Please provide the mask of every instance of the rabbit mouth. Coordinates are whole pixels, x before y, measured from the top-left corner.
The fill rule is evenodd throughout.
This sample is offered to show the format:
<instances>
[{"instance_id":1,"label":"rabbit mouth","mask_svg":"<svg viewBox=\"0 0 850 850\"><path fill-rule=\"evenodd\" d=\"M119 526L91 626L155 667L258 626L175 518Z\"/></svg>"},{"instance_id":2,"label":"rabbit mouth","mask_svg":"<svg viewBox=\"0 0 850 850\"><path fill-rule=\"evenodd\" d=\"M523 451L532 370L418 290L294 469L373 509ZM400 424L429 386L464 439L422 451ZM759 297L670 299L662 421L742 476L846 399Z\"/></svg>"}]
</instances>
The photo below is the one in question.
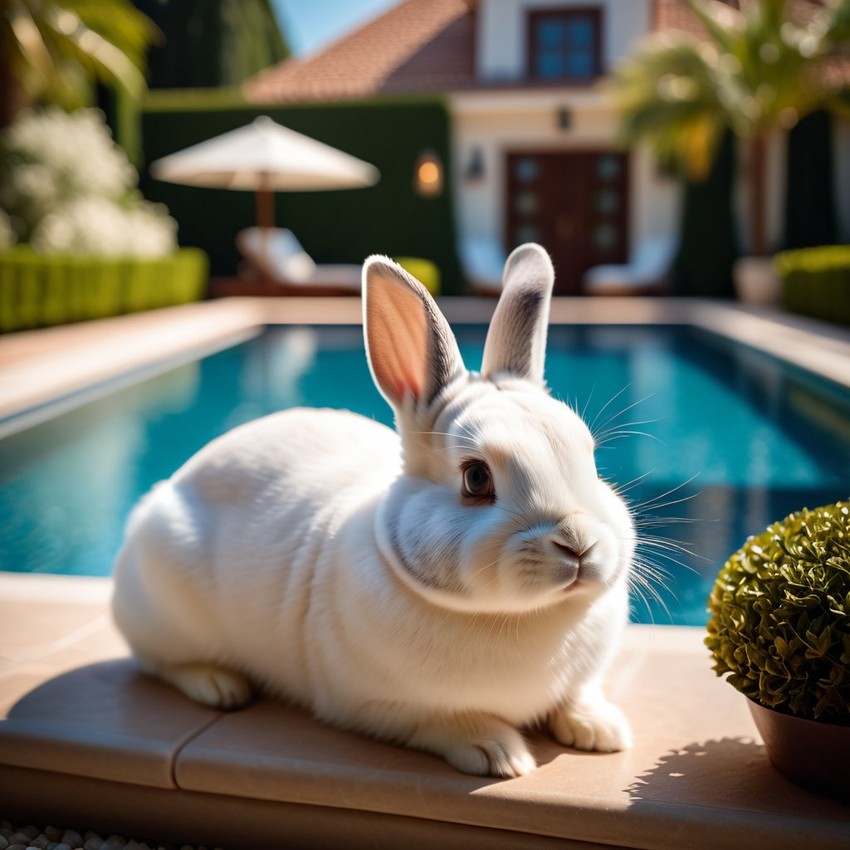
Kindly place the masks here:
<instances>
[{"instance_id":1,"label":"rabbit mouth","mask_svg":"<svg viewBox=\"0 0 850 850\"><path fill-rule=\"evenodd\" d=\"M592 583L592 578L587 575L580 569L571 576L563 577L559 583L558 591L561 596L574 594L589 588Z\"/></svg>"},{"instance_id":2,"label":"rabbit mouth","mask_svg":"<svg viewBox=\"0 0 850 850\"><path fill-rule=\"evenodd\" d=\"M565 563L559 563L554 570L558 580L558 584L564 589L570 589L574 587L580 582L581 576L581 566L573 560Z\"/></svg>"},{"instance_id":3,"label":"rabbit mouth","mask_svg":"<svg viewBox=\"0 0 850 850\"><path fill-rule=\"evenodd\" d=\"M536 560L526 563L520 571L523 581L530 590L538 592L550 593L554 591L560 593L572 592L585 585L580 567L574 563L553 563Z\"/></svg>"},{"instance_id":4,"label":"rabbit mouth","mask_svg":"<svg viewBox=\"0 0 850 850\"><path fill-rule=\"evenodd\" d=\"M576 592L584 588L585 583L578 577L561 587L561 595L568 595Z\"/></svg>"}]
</instances>

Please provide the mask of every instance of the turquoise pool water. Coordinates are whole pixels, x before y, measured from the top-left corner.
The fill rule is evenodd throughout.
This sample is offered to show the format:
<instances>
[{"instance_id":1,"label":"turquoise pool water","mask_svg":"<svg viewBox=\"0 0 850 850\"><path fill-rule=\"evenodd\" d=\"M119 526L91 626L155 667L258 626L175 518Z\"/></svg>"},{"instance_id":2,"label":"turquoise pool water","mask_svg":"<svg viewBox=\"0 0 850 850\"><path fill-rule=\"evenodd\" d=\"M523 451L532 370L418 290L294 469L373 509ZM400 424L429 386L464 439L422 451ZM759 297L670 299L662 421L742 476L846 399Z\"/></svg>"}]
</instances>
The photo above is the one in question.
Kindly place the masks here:
<instances>
[{"instance_id":1,"label":"turquoise pool water","mask_svg":"<svg viewBox=\"0 0 850 850\"><path fill-rule=\"evenodd\" d=\"M633 615L635 620L698 625L706 621L705 601L718 566L751 534L802 506L810 507L850 496L850 393L740 345L689 327L558 327L551 328L546 375L553 392L584 412L599 436L598 467L608 479L626 487L642 527L641 558L669 575L651 594L635 595ZM346 407L390 424L390 411L373 386L364 358L360 328L277 328L248 342L125 388L0 441L0 570L108 575L130 507L154 482L169 475L204 443L243 421L292 405ZM459 327L458 337L469 368L480 365L484 331L475 327Z\"/></svg>"}]
</instances>

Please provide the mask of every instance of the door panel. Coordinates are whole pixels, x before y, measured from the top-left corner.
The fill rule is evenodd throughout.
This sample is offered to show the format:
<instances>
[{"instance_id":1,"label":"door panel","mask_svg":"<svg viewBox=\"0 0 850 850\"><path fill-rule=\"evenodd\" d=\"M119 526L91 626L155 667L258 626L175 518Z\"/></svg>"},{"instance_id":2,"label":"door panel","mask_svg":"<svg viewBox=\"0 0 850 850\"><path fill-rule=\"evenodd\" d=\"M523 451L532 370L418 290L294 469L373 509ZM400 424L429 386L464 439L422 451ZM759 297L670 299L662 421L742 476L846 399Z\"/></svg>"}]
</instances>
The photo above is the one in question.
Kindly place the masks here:
<instances>
[{"instance_id":1,"label":"door panel","mask_svg":"<svg viewBox=\"0 0 850 850\"><path fill-rule=\"evenodd\" d=\"M564 295L580 293L581 277L588 268L605 263L624 263L628 257L628 160L626 155L604 151L532 152L507 154L507 172L506 248L510 249L523 242L537 241L551 253L556 271L555 293Z\"/></svg>"}]
</instances>

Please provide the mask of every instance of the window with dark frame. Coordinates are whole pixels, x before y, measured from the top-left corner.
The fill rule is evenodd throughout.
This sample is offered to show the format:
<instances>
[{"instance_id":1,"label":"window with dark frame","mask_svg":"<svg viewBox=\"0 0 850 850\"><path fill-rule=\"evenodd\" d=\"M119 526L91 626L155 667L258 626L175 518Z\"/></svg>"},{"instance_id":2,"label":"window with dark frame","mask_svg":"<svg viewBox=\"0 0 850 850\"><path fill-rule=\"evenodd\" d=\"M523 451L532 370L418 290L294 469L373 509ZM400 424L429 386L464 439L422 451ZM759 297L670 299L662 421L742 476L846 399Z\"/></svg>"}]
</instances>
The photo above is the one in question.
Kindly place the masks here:
<instances>
[{"instance_id":1,"label":"window with dark frame","mask_svg":"<svg viewBox=\"0 0 850 850\"><path fill-rule=\"evenodd\" d=\"M543 81L565 81L581 83L592 82L602 74L601 51L601 10L597 8L571 8L529 12L528 22L529 42L529 77Z\"/></svg>"}]
</instances>

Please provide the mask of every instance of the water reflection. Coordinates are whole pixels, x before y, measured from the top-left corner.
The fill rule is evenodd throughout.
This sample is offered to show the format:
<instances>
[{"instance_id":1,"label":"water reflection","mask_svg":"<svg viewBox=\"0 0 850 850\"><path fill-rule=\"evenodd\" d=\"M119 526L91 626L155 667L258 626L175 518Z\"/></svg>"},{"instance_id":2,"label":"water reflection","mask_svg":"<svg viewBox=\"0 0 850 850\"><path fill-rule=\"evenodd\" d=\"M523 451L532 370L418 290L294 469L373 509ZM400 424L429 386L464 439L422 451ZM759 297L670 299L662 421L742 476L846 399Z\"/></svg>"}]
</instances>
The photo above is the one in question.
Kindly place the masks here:
<instances>
[{"instance_id":1,"label":"water reflection","mask_svg":"<svg viewBox=\"0 0 850 850\"><path fill-rule=\"evenodd\" d=\"M149 424L169 420L191 406L196 398L201 367L196 362L174 370L161 377L124 390L0 441L0 569L38 572L107 574L129 509L137 497L140 483L149 479L142 467L149 465L146 459L170 448L152 441Z\"/></svg>"},{"instance_id":2,"label":"water reflection","mask_svg":"<svg viewBox=\"0 0 850 850\"><path fill-rule=\"evenodd\" d=\"M300 390L304 376L314 368L319 345L319 336L315 329L307 327L282 328L279 332L261 335L253 346L246 350L239 386L239 398L226 422L228 429L261 416L266 412L294 407L305 404Z\"/></svg>"}]
</instances>

